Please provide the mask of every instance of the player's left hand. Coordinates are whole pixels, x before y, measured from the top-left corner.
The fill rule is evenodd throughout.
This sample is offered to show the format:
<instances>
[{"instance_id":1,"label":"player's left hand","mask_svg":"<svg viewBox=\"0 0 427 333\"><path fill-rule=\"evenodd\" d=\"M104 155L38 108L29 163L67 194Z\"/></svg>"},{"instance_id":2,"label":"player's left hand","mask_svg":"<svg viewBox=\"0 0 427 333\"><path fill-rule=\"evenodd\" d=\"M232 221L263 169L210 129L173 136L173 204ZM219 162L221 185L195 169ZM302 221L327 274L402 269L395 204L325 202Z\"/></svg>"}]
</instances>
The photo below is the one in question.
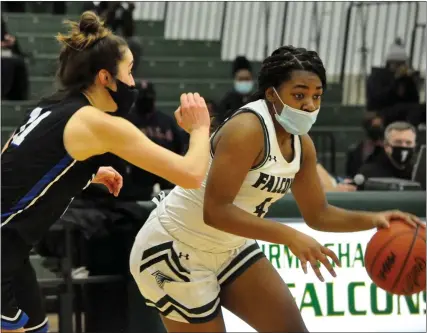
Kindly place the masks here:
<instances>
[{"instance_id":1,"label":"player's left hand","mask_svg":"<svg viewBox=\"0 0 427 333\"><path fill-rule=\"evenodd\" d=\"M400 210L393 210L391 211L386 211L372 214L373 221L373 225L379 229L389 228L390 224L390 221L395 220L401 220L410 225L417 228L417 225L425 229L426 227L424 223L416 216L412 214L399 211Z\"/></svg>"},{"instance_id":2,"label":"player's left hand","mask_svg":"<svg viewBox=\"0 0 427 333\"><path fill-rule=\"evenodd\" d=\"M123 185L123 178L114 168L110 167L100 167L95 177L92 182L93 183L102 184L106 186L111 194L112 194L116 197L118 196Z\"/></svg>"}]
</instances>

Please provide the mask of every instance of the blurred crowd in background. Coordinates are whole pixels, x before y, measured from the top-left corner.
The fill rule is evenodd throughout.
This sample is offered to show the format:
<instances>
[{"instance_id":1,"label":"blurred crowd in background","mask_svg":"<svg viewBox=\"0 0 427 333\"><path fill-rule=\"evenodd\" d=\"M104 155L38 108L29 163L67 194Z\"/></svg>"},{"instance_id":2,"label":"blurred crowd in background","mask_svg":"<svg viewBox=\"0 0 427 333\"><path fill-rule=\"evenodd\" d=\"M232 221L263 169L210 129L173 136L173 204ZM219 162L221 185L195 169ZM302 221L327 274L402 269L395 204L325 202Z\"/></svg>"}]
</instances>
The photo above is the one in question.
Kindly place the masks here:
<instances>
[{"instance_id":1,"label":"blurred crowd in background","mask_svg":"<svg viewBox=\"0 0 427 333\"><path fill-rule=\"evenodd\" d=\"M366 81L366 104L362 124L364 135L348 148L344 174L332 174L319 162L318 173L326 192L349 192L363 189L363 181L359 182L356 178L394 178L412 181L420 141L425 140L426 106L419 93L426 77L418 69L412 67L404 45L407 41L397 38L392 45L388 45L386 60L382 67L372 69ZM90 225L93 232L85 231L87 237L97 235L89 246L93 259L99 252L110 254L111 258L120 257L121 265L99 262L86 263L92 274L121 272L128 269L120 256L128 252L116 244L123 242L117 239L122 233L108 231L104 224L114 225L119 220L140 217L133 206L124 206L117 202L149 200L161 190L170 189L174 186L159 177L137 168L113 156L109 156L111 163L124 177L124 186L117 200L112 198L104 188L92 184L80 197L76 198L63 218L80 225ZM179 128L172 116L162 111L157 104L159 97L154 83L146 80L136 82L139 94L128 119L156 143L179 154L186 154L189 136ZM31 50L22 50L14 31L9 31L2 14L1 41L1 56L2 100L17 101L28 100L29 81L28 64L32 57ZM246 104L256 87L257 73L245 55L239 55L229 68L230 86L228 91L219 101L205 95L212 120L212 131L234 110ZM82 10L95 10L105 21L106 25L126 39L134 56L134 71L136 72L144 56L144 46L135 35L135 22L133 18L134 3L130 2L80 2ZM67 15L66 2L43 2L6 2L1 4L6 13L45 13L49 11L55 15ZM118 316L126 310L112 311L105 302L98 302L94 307L92 327L109 332L118 328L104 319L111 313L111 317ZM39 247L39 252L47 256L56 256L64 251L61 238L52 232ZM114 309L118 309L124 292L120 289L108 291L116 298ZM104 289L94 288L91 300L103 299ZM97 312L103 315L97 322ZM116 245L112 247L112 237Z\"/></svg>"},{"instance_id":2,"label":"blurred crowd in background","mask_svg":"<svg viewBox=\"0 0 427 333\"><path fill-rule=\"evenodd\" d=\"M417 131L425 128L425 103L420 102L420 89L424 79L416 68L412 68L409 62L409 57L400 38L396 38L394 44L389 45L384 66L379 68L373 68L366 82L366 110L362 125L366 135L349 147L346 161L345 174L331 175L319 162L318 171L326 191L355 191L357 187L352 180L354 176L361 173L366 177L396 177L411 180L415 152ZM175 152L184 154L188 144L188 136L177 127L175 121L156 106L156 88L152 82L140 81L136 83L140 93L129 119L154 141ZM2 16L2 100L28 100L28 73L25 59L31 57L31 51L23 52L12 31L8 31ZM248 59L243 55L235 58L229 73L234 82L228 92L219 100L214 100L207 96L214 126L226 119L228 113L246 104L250 96L256 89L256 79L257 75ZM123 36L128 42L135 59L134 70L135 72L144 56L143 46L135 36L135 23L133 16L135 5L131 2L102 1L100 2L81 2L82 11L92 10L98 13L113 31ZM123 163L120 168L127 178L122 196L142 200L150 199L155 183L157 188L170 189L173 185L153 175L143 172ZM49 10L54 14L67 14L67 4L63 2L54 2L49 4L42 2L27 3L23 2L6 2L3 9L8 12L45 12ZM391 137L384 137L385 129L394 122L406 122L391 127ZM406 161L396 161L397 156L402 149L408 152ZM406 137L396 144L392 136L398 132Z\"/></svg>"}]
</instances>

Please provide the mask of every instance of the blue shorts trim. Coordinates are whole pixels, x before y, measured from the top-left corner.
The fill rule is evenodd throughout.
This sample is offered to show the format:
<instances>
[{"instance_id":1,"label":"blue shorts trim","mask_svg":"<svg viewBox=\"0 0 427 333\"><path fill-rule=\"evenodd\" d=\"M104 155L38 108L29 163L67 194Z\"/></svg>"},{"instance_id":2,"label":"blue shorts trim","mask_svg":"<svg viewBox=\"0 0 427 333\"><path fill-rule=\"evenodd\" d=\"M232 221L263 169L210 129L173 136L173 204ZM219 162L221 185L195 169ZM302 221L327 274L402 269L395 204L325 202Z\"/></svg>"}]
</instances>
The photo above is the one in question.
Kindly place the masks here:
<instances>
[{"instance_id":1,"label":"blue shorts trim","mask_svg":"<svg viewBox=\"0 0 427 333\"><path fill-rule=\"evenodd\" d=\"M19 310L15 318L12 318L6 317L2 315L1 318L1 328L7 330L16 330L25 326L29 319L27 315L21 310Z\"/></svg>"},{"instance_id":2,"label":"blue shorts trim","mask_svg":"<svg viewBox=\"0 0 427 333\"><path fill-rule=\"evenodd\" d=\"M48 331L49 325L48 320L46 317L45 320L40 324L36 326L30 328L26 327L25 330L26 333L47 333Z\"/></svg>"}]
</instances>

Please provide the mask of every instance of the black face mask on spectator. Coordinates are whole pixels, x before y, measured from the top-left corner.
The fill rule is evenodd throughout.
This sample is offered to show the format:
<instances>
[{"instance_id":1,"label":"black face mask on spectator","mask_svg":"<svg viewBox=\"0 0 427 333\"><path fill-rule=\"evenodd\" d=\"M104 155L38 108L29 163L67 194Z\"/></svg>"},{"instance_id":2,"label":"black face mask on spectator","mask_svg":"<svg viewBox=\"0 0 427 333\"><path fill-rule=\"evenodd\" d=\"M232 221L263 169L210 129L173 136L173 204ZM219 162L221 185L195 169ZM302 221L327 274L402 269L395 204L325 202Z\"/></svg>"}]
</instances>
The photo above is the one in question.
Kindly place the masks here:
<instances>
[{"instance_id":1,"label":"black face mask on spectator","mask_svg":"<svg viewBox=\"0 0 427 333\"><path fill-rule=\"evenodd\" d=\"M384 127L380 125L374 125L370 122L369 121L365 121L364 124L363 123L367 135L372 141L376 141L380 140L384 138Z\"/></svg>"},{"instance_id":2,"label":"black face mask on spectator","mask_svg":"<svg viewBox=\"0 0 427 333\"><path fill-rule=\"evenodd\" d=\"M142 114L146 114L154 112L154 108L155 102L154 98L151 98L146 96L142 96L142 97L137 99L136 104L136 106L138 113Z\"/></svg>"},{"instance_id":3,"label":"black face mask on spectator","mask_svg":"<svg viewBox=\"0 0 427 333\"><path fill-rule=\"evenodd\" d=\"M382 126L374 125L369 125L365 127L368 137L373 141L377 141L382 139L384 134L384 129Z\"/></svg>"},{"instance_id":4,"label":"black face mask on spectator","mask_svg":"<svg viewBox=\"0 0 427 333\"><path fill-rule=\"evenodd\" d=\"M138 97L135 103L135 106L138 113L144 115L151 113L155 111L155 103L156 95L154 89L154 88L151 83L145 83L139 88L139 92Z\"/></svg>"},{"instance_id":5,"label":"black face mask on spectator","mask_svg":"<svg viewBox=\"0 0 427 333\"><path fill-rule=\"evenodd\" d=\"M412 160L414 153L414 149L415 148L394 146L393 148L392 146L391 158L394 163L395 164L400 167L403 168L409 165L412 161Z\"/></svg>"}]
</instances>

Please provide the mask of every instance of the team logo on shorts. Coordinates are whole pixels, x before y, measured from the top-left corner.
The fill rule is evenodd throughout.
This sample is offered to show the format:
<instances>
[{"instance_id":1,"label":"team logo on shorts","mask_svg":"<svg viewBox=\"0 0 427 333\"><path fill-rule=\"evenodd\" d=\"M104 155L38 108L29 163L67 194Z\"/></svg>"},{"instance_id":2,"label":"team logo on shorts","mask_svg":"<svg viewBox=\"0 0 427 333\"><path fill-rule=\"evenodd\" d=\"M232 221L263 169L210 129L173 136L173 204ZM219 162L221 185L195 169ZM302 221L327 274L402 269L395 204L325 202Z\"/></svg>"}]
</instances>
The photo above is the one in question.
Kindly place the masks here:
<instances>
[{"instance_id":1,"label":"team logo on shorts","mask_svg":"<svg viewBox=\"0 0 427 333\"><path fill-rule=\"evenodd\" d=\"M163 273L158 270L155 272L151 274L155 277L157 283L162 290L164 288L164 284L168 282L173 282L174 280L170 277Z\"/></svg>"}]
</instances>

